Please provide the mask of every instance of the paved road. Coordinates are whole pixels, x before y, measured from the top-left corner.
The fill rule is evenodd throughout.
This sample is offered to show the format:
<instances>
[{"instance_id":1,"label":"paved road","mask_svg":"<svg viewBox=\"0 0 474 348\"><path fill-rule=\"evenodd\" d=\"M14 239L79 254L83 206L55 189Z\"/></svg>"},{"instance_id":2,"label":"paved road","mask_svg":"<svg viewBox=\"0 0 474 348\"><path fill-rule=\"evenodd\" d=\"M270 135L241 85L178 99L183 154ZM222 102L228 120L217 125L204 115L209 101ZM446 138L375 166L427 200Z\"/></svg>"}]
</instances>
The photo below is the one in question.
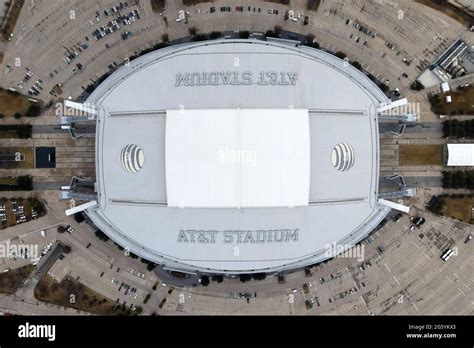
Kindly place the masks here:
<instances>
[{"instance_id":1,"label":"paved road","mask_svg":"<svg viewBox=\"0 0 474 348\"><path fill-rule=\"evenodd\" d=\"M404 177L405 182L407 186L412 187L442 187L441 177L437 176L432 177ZM385 177L380 177L380 187L397 187L399 182L398 180L391 180Z\"/></svg>"},{"instance_id":2,"label":"paved road","mask_svg":"<svg viewBox=\"0 0 474 348\"><path fill-rule=\"evenodd\" d=\"M441 177L437 176L429 177L413 177L403 177L407 185L413 187L441 187ZM60 190L61 185L65 185L67 183L55 182L38 182L33 185L34 190ZM380 187L397 187L398 182L394 181L381 177L380 180Z\"/></svg>"},{"instance_id":3,"label":"paved road","mask_svg":"<svg viewBox=\"0 0 474 348\"><path fill-rule=\"evenodd\" d=\"M36 190L60 190L60 189L62 185L66 185L68 183L54 182L34 182L33 185L33 189Z\"/></svg>"},{"instance_id":4,"label":"paved road","mask_svg":"<svg viewBox=\"0 0 474 348\"><path fill-rule=\"evenodd\" d=\"M424 123L419 123L407 124L405 129L405 133L442 133L442 122L426 122ZM380 122L379 125L379 133L387 133L391 131L398 131L399 127L398 123L388 122Z\"/></svg>"},{"instance_id":5,"label":"paved road","mask_svg":"<svg viewBox=\"0 0 474 348\"><path fill-rule=\"evenodd\" d=\"M44 134L67 133L67 131L66 130L62 130L59 125L34 125L33 128L33 133ZM96 128L94 124L77 124L75 127L75 133L82 134L91 133L95 133Z\"/></svg>"},{"instance_id":6,"label":"paved road","mask_svg":"<svg viewBox=\"0 0 474 348\"><path fill-rule=\"evenodd\" d=\"M442 133L442 122L426 122L422 123L407 124L405 131L407 133ZM33 125L33 133L44 134L66 133L66 131L61 129L58 125ZM382 133L387 133L391 131L397 131L399 127L398 128L398 123L390 122L380 122L379 125L379 131ZM81 134L95 133L95 124L77 124L75 132Z\"/></svg>"}]
</instances>

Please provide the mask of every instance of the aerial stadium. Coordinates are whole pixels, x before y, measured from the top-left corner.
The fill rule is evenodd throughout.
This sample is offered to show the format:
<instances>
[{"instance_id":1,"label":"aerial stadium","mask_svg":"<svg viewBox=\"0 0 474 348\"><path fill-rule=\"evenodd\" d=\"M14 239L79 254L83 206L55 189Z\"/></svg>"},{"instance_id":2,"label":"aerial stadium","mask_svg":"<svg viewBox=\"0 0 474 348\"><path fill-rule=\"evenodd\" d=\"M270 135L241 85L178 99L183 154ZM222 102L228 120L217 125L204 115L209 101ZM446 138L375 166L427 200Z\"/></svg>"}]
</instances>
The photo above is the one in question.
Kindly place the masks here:
<instances>
[{"instance_id":1,"label":"aerial stadium","mask_svg":"<svg viewBox=\"0 0 474 348\"><path fill-rule=\"evenodd\" d=\"M209 273L234 274L264 272L269 273L295 269L318 263L332 257L327 251L330 244L353 246L374 230L391 209L378 200L379 159L378 110L391 102L378 87L351 64L323 51L285 41L219 40L170 46L139 57L119 69L96 88L86 101L96 109L96 201L85 210L95 225L117 243L137 255L171 270L189 273Z\"/></svg>"}]
</instances>

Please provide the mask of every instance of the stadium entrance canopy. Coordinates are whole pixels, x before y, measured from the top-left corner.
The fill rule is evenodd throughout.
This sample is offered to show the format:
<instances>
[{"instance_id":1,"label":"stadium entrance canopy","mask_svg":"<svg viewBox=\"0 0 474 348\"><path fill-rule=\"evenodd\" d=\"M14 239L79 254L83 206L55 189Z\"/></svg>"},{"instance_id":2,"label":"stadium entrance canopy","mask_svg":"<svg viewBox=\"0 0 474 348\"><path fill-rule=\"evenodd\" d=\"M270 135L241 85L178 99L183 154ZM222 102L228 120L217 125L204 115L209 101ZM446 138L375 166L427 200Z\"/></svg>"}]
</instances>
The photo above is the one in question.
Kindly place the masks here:
<instances>
[{"instance_id":1,"label":"stadium entrance canopy","mask_svg":"<svg viewBox=\"0 0 474 348\"><path fill-rule=\"evenodd\" d=\"M474 166L474 144L447 144L448 152L448 157L447 166Z\"/></svg>"}]
</instances>

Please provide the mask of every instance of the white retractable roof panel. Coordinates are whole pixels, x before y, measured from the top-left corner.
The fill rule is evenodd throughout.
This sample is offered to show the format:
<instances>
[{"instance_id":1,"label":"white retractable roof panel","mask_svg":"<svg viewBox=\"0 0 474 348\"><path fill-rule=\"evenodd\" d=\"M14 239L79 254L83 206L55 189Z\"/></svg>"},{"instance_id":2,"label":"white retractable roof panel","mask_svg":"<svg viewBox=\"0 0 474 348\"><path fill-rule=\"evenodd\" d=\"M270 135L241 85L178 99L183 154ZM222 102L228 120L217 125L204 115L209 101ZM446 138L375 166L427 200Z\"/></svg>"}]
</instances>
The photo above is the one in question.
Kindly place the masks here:
<instances>
[{"instance_id":1,"label":"white retractable roof panel","mask_svg":"<svg viewBox=\"0 0 474 348\"><path fill-rule=\"evenodd\" d=\"M166 122L166 183L168 207L211 207L216 208L271 207L308 206L310 185L310 141L308 111L303 109L203 109L201 110L168 110Z\"/></svg>"},{"instance_id":2,"label":"white retractable roof panel","mask_svg":"<svg viewBox=\"0 0 474 348\"><path fill-rule=\"evenodd\" d=\"M240 172L241 186L241 207L287 207L308 205L310 185L310 135L308 110L300 109L242 109L240 113L240 134L241 168Z\"/></svg>"}]
</instances>

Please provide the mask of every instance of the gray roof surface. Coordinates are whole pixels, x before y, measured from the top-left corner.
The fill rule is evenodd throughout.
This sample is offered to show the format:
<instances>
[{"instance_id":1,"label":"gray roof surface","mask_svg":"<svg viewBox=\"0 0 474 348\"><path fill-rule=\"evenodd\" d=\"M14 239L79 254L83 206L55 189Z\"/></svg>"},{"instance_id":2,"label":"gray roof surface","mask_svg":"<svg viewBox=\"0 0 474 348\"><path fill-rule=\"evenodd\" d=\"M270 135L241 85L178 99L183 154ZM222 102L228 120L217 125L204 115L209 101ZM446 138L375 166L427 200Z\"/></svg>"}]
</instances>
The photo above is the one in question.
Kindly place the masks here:
<instances>
[{"instance_id":1,"label":"gray roof surface","mask_svg":"<svg viewBox=\"0 0 474 348\"><path fill-rule=\"evenodd\" d=\"M99 106L96 143L96 162L99 208L87 211L90 217L110 237L142 257L183 270L209 270L231 272L286 269L320 261L328 257L324 253L326 245L335 242L353 245L373 229L388 212L388 208L378 206L375 201L378 188L378 132L375 106L388 100L379 89L358 70L329 54L306 47L296 47L283 44L249 40L228 40L188 44L161 49L132 61L129 67L123 67L101 84L87 100ZM185 108L192 109L231 108L310 108L311 154L311 171L310 206L293 208L257 208L249 209L195 208L183 209L166 207L165 144L165 110ZM297 73L295 85L226 85L176 86L176 73L228 72L251 72L255 83L262 72ZM127 144L138 144L145 154L145 164L139 172L132 175L123 170L120 163L120 152ZM331 164L331 148L342 142L350 144L355 152L354 166L346 172L337 171ZM274 242L274 230L292 231L286 242ZM242 234L239 243L237 231L252 231ZM196 241L190 241L195 233Z\"/></svg>"}]
</instances>

